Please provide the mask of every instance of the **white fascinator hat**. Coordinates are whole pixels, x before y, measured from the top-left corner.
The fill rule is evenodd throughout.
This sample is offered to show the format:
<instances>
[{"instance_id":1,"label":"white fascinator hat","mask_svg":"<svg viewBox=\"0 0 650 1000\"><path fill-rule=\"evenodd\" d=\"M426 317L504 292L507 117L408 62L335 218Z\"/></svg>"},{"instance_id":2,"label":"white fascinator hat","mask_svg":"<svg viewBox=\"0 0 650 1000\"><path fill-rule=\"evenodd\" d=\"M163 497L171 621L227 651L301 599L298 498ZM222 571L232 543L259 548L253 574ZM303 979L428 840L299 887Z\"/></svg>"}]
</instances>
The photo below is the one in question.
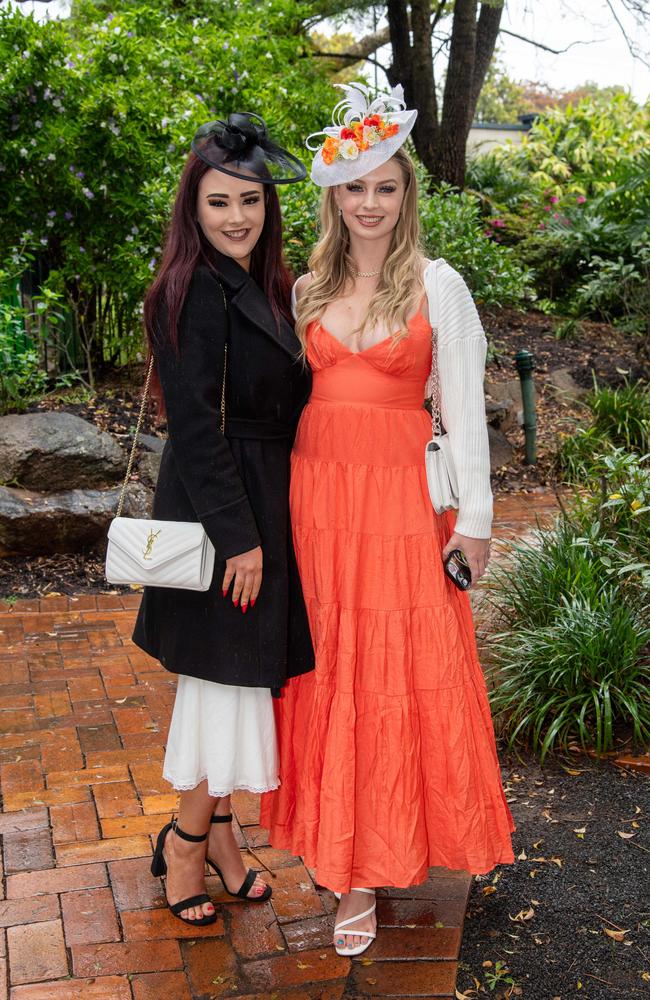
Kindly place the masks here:
<instances>
[{"instance_id":1,"label":"white fascinator hat","mask_svg":"<svg viewBox=\"0 0 650 1000\"><path fill-rule=\"evenodd\" d=\"M315 152L311 170L311 179L322 188L352 181L375 169L391 158L407 139L417 119L417 110L406 110L402 84L393 87L390 93L381 93L374 96L369 87L358 82L349 85L337 84L347 95L335 107L332 114L333 125L309 136L306 141L307 148Z\"/></svg>"}]
</instances>

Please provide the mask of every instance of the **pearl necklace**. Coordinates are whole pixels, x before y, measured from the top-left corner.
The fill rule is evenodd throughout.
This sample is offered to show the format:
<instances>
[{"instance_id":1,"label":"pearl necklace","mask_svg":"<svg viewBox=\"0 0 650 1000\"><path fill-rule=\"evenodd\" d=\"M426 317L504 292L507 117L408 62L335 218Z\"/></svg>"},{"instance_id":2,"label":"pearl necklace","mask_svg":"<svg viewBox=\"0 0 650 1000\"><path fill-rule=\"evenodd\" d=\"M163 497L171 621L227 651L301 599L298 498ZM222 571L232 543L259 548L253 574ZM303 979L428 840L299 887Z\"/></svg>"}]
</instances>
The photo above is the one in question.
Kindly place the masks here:
<instances>
[{"instance_id":1,"label":"pearl necklace","mask_svg":"<svg viewBox=\"0 0 650 1000\"><path fill-rule=\"evenodd\" d=\"M373 277L378 275L381 273L381 269L373 272L364 272L357 270L356 277Z\"/></svg>"}]
</instances>

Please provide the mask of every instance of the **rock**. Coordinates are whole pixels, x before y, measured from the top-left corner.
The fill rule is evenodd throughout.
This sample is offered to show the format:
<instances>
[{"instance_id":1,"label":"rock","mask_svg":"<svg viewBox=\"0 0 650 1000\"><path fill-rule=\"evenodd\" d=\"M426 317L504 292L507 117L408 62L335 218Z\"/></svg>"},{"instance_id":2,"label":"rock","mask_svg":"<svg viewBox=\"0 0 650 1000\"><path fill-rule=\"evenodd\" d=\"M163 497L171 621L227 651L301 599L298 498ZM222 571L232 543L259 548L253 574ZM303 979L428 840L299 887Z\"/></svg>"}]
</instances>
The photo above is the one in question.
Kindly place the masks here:
<instances>
[{"instance_id":1,"label":"rock","mask_svg":"<svg viewBox=\"0 0 650 1000\"><path fill-rule=\"evenodd\" d=\"M488 424L497 429L505 431L510 430L517 426L517 416L514 401L507 399L499 401L486 400L486 416Z\"/></svg>"},{"instance_id":2,"label":"rock","mask_svg":"<svg viewBox=\"0 0 650 1000\"><path fill-rule=\"evenodd\" d=\"M485 392L490 398L486 400L486 412L489 424L503 431L513 430L523 424L523 406L520 383L517 378L503 383L495 382L485 382Z\"/></svg>"},{"instance_id":3,"label":"rock","mask_svg":"<svg viewBox=\"0 0 650 1000\"><path fill-rule=\"evenodd\" d=\"M568 368L561 368L550 371L545 379L555 391L557 396L560 401L571 402L575 402L587 394L588 390L582 387L576 382Z\"/></svg>"},{"instance_id":4,"label":"rock","mask_svg":"<svg viewBox=\"0 0 650 1000\"><path fill-rule=\"evenodd\" d=\"M161 454L167 439L143 433L140 433L138 437L138 445L146 451Z\"/></svg>"},{"instance_id":5,"label":"rock","mask_svg":"<svg viewBox=\"0 0 650 1000\"><path fill-rule=\"evenodd\" d=\"M72 414L61 412L41 412L0 417L0 483L16 483L24 488L53 492L72 489L95 488L117 482L126 470L126 455L110 435L101 431L88 422Z\"/></svg>"},{"instance_id":6,"label":"rock","mask_svg":"<svg viewBox=\"0 0 650 1000\"><path fill-rule=\"evenodd\" d=\"M510 464L513 458L514 450L512 446L502 431L488 425L488 433L490 452L491 471L494 472L501 467Z\"/></svg>"},{"instance_id":7,"label":"rock","mask_svg":"<svg viewBox=\"0 0 650 1000\"><path fill-rule=\"evenodd\" d=\"M162 457L161 453L149 452L145 452L141 457L137 466L138 472L143 482L148 486L155 488L160 467Z\"/></svg>"},{"instance_id":8,"label":"rock","mask_svg":"<svg viewBox=\"0 0 650 1000\"><path fill-rule=\"evenodd\" d=\"M71 490L57 493L45 494L16 488L0 487L0 555L17 554L33 555L75 551L81 547L93 545L105 536L109 525L116 512L120 491L119 487L106 490ZM152 505L152 493L139 483L131 483L127 488L124 513L133 517L149 517Z\"/></svg>"}]
</instances>

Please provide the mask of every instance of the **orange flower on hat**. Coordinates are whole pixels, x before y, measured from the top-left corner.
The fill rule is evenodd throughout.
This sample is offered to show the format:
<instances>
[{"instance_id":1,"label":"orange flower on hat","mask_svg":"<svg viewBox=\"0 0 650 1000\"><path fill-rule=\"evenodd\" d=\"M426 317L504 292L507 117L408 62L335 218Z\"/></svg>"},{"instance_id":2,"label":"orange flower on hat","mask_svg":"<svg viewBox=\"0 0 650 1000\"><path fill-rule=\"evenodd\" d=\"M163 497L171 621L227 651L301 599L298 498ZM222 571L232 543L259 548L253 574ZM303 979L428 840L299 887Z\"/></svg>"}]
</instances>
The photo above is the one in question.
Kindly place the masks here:
<instances>
[{"instance_id":1,"label":"orange flower on hat","mask_svg":"<svg viewBox=\"0 0 650 1000\"><path fill-rule=\"evenodd\" d=\"M327 137L322 148L322 157L324 161L328 165L332 163L338 154L339 148L339 141L335 138L331 137Z\"/></svg>"}]
</instances>

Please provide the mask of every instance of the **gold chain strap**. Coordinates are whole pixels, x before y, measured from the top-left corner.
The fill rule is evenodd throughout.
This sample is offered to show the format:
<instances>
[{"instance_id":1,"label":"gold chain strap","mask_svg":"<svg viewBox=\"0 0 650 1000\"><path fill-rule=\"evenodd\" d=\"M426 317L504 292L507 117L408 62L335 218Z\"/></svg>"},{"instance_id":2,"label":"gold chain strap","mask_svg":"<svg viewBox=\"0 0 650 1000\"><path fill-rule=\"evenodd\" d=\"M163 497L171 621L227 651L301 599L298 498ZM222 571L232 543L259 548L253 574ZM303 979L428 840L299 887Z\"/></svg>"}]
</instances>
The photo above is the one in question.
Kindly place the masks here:
<instances>
[{"instance_id":1,"label":"gold chain strap","mask_svg":"<svg viewBox=\"0 0 650 1000\"><path fill-rule=\"evenodd\" d=\"M155 360L152 354L149 364L146 377L142 400L132 446L130 453L125 476L120 495L116 516L121 517L125 498L126 490L131 474L137 448L138 439L141 429L148 400L150 385ZM227 340L224 346L224 364L220 408L221 417L220 426L221 433L225 434L225 423L226 415L225 410L226 376L228 348ZM220 284L227 316L228 310L226 297L223 288Z\"/></svg>"}]
</instances>

